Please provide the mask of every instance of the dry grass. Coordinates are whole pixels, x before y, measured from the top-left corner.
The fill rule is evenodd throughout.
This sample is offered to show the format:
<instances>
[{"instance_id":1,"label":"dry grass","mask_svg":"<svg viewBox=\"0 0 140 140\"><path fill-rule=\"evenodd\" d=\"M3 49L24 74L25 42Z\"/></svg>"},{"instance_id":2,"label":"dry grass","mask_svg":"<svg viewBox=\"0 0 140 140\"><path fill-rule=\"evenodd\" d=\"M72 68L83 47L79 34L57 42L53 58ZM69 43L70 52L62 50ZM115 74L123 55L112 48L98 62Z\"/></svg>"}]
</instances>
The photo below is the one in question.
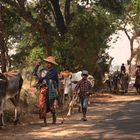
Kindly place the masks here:
<instances>
[{"instance_id":1,"label":"dry grass","mask_svg":"<svg viewBox=\"0 0 140 140\"><path fill-rule=\"evenodd\" d=\"M24 81L23 86L21 92L20 100L19 104L19 108L18 109L20 113L19 112L20 116L20 119L24 121L26 117L27 118L31 118L29 116L33 115L34 114L38 114L39 106L39 91L36 90L36 88L30 86L30 85L29 81ZM14 107L12 103L8 100L5 105L4 114L5 122L13 122L14 118Z\"/></svg>"}]
</instances>

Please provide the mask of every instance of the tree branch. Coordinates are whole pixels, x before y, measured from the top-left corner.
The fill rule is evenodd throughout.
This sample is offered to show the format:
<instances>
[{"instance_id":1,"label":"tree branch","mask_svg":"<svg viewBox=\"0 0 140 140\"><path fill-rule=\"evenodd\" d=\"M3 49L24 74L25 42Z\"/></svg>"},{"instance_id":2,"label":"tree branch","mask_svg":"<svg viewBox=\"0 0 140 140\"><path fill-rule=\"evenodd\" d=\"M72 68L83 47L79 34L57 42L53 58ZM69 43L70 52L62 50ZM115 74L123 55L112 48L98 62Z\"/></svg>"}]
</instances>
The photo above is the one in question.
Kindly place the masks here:
<instances>
[{"instance_id":1,"label":"tree branch","mask_svg":"<svg viewBox=\"0 0 140 140\"><path fill-rule=\"evenodd\" d=\"M51 4L52 4L56 19L56 23L57 27L61 34L62 35L66 32L66 28L64 20L62 13L60 9L59 0L50 0Z\"/></svg>"},{"instance_id":2,"label":"tree branch","mask_svg":"<svg viewBox=\"0 0 140 140\"><path fill-rule=\"evenodd\" d=\"M51 55L51 50L49 46L48 47L48 42L47 31L46 33L44 26L43 28L43 24L42 21L38 20L39 19L34 19L30 11L26 9L25 10L25 5L23 5L23 3L25 4L25 0L18 0L19 3L18 3L14 1L6 0L2 0L2 2L11 6L16 13L26 21L31 24L32 27L34 31L38 32L39 33L42 40L46 48L46 53L49 55Z\"/></svg>"}]
</instances>

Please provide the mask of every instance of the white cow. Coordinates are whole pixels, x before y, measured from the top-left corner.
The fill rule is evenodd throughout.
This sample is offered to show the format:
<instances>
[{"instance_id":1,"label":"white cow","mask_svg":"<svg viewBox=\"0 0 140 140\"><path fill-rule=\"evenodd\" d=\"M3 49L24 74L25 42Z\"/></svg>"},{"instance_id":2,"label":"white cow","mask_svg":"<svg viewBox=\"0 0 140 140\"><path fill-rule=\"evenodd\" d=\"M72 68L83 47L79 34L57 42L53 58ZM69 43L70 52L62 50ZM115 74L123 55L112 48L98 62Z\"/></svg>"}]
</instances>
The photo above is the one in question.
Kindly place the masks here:
<instances>
[{"instance_id":1,"label":"white cow","mask_svg":"<svg viewBox=\"0 0 140 140\"><path fill-rule=\"evenodd\" d=\"M64 88L64 100L66 96L68 100L67 101L69 105L69 109L67 115L67 116L71 116L71 113L74 105L77 103L78 97L72 97L72 94L77 83L77 82L81 80L82 78L81 73L82 75L82 71L80 71L76 73L72 73L68 75L70 76L64 77L63 81L64 80L63 82L64 86L63 84ZM88 78L88 79L91 83L93 87L94 85L94 79L92 75L89 75Z\"/></svg>"}]
</instances>

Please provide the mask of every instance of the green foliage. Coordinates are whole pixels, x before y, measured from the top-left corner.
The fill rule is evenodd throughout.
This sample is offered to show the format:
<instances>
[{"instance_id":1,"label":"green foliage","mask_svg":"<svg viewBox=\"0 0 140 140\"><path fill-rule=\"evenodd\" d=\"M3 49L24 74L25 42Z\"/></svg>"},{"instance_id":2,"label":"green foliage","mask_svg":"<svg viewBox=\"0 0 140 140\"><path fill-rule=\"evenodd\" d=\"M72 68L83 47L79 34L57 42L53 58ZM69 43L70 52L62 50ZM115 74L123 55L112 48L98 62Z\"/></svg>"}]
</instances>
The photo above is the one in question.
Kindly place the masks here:
<instances>
[{"instance_id":1,"label":"green foliage","mask_svg":"<svg viewBox=\"0 0 140 140\"><path fill-rule=\"evenodd\" d=\"M1 19L2 17L2 20L4 24L5 29L3 30L5 30L5 34L7 34L9 36L13 36L14 35L16 37L20 22L20 18L16 15L17 14L9 9L10 8L4 7L6 12L3 13Z\"/></svg>"},{"instance_id":2,"label":"green foliage","mask_svg":"<svg viewBox=\"0 0 140 140\"><path fill-rule=\"evenodd\" d=\"M32 66L33 63L39 59L41 60L42 59L45 57L45 48L43 43L38 33L34 32L31 27L31 26L28 22L22 21L21 22L22 26L18 29L19 33L19 38L16 39L17 45L12 47L17 51L14 52L16 53L11 56L12 60L12 65L17 68L26 68ZM51 24L47 23L48 22L44 23L44 27L49 34L49 36L48 40L49 44L53 44L52 43L55 39L58 34L55 27L50 25Z\"/></svg>"},{"instance_id":3,"label":"green foliage","mask_svg":"<svg viewBox=\"0 0 140 140\"><path fill-rule=\"evenodd\" d=\"M81 13L77 14L73 21L69 26L68 29L69 29L67 34L65 35L63 39L56 40L54 45L56 45L56 49L60 52L59 55L61 68L63 66L64 68L69 70L74 71L82 69L88 69L92 73L98 60L100 62L100 66L103 68L106 64L103 66L102 64L107 62L103 61L102 60L104 55L103 55L105 51L104 50L109 47L107 44L110 35L114 32L114 28L112 24L112 20L108 14L103 10L93 8L95 9L92 11L86 12L88 11L84 11Z\"/></svg>"},{"instance_id":4,"label":"green foliage","mask_svg":"<svg viewBox=\"0 0 140 140\"><path fill-rule=\"evenodd\" d=\"M140 0L132 0L133 7L135 12L138 13L140 12Z\"/></svg>"},{"instance_id":5,"label":"green foliage","mask_svg":"<svg viewBox=\"0 0 140 140\"><path fill-rule=\"evenodd\" d=\"M36 47L34 48L33 48L30 54L27 59L28 60L28 64L32 64L34 61L39 60L43 60L41 59L45 58L45 55L43 47L42 48L38 47L39 48Z\"/></svg>"},{"instance_id":6,"label":"green foliage","mask_svg":"<svg viewBox=\"0 0 140 140\"><path fill-rule=\"evenodd\" d=\"M42 40L44 36L40 33L38 29L34 30L39 26L35 27L34 28L35 22L32 26L32 21L34 21L43 27L43 33L47 36L47 40L49 45L52 49L52 54L58 57L59 63L59 67L61 70L66 69L73 71L84 69L88 69L90 72L95 73L98 71L102 71L103 72L108 70L108 66L107 62L109 59L108 54L105 53L105 50L110 47L107 44L109 40L110 35L115 32L114 22L114 18L112 14L119 14L119 15L123 12L125 4L128 0L95 0L94 3L90 3L90 8L85 7L89 4L89 0L81 0L85 3L86 2L85 6L78 4L79 0L71 1L70 12L71 17L71 21L67 27L67 31L62 37L60 34L55 20L59 20L53 12L49 1L37 0L39 1L29 3L20 9L25 8L25 13L21 13L24 11L17 12L20 8L14 11L13 5L9 6L12 9L9 9L13 15L10 23L8 18L7 24L13 23L10 37L16 45L13 45L12 48L16 49L15 54L11 56L12 60L12 65L17 68L21 68L30 67L35 60L41 59L45 57L45 47ZM64 10L65 0L60 3L62 10ZM17 23L11 21L13 20L18 21ZM13 3L18 3L18 1L13 1ZM4 4L6 1L2 0ZM29 15L25 18L23 17ZM63 16L64 22L65 20ZM11 1L8 2L11 3Z\"/></svg>"},{"instance_id":7,"label":"green foliage","mask_svg":"<svg viewBox=\"0 0 140 140\"><path fill-rule=\"evenodd\" d=\"M121 15L124 11L125 7L131 0L97 0L97 4L98 4L112 13L116 15L117 13L117 15Z\"/></svg>"},{"instance_id":8,"label":"green foliage","mask_svg":"<svg viewBox=\"0 0 140 140\"><path fill-rule=\"evenodd\" d=\"M19 40L16 50L16 53L11 56L11 57L13 61L12 60L12 65L17 68L24 69L22 68L30 67L31 64L36 60L41 59L43 58L45 53L44 48L41 42L42 41L38 41L39 39L37 35L32 38L32 35L30 34L24 34L24 36L22 36L22 40Z\"/></svg>"}]
</instances>

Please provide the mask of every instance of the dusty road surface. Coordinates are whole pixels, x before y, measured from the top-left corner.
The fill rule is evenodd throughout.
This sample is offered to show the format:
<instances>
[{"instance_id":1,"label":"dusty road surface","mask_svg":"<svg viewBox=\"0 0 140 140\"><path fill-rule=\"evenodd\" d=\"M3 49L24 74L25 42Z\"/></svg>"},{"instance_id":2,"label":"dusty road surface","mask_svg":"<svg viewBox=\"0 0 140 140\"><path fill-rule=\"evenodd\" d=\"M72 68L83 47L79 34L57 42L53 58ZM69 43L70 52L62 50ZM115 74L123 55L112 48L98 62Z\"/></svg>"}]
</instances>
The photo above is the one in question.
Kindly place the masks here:
<instances>
[{"instance_id":1,"label":"dusty road surface","mask_svg":"<svg viewBox=\"0 0 140 140\"><path fill-rule=\"evenodd\" d=\"M12 124L6 124L4 128L0 131L0 140L110 140L114 139L123 140L140 140L140 95L126 95L124 96L120 95L116 95L104 94L104 95L96 97L90 105L88 109L88 111L87 115L88 121L84 122L80 120L81 118L81 114L77 113L77 109L71 118L65 118L64 124L60 124L62 119L59 115L59 117L56 125L51 124L51 120L49 117L48 121L48 125L47 127L43 127L41 126L42 122L38 119L38 115L31 115L28 119L28 121L23 122L17 126L13 126Z\"/></svg>"}]
</instances>

